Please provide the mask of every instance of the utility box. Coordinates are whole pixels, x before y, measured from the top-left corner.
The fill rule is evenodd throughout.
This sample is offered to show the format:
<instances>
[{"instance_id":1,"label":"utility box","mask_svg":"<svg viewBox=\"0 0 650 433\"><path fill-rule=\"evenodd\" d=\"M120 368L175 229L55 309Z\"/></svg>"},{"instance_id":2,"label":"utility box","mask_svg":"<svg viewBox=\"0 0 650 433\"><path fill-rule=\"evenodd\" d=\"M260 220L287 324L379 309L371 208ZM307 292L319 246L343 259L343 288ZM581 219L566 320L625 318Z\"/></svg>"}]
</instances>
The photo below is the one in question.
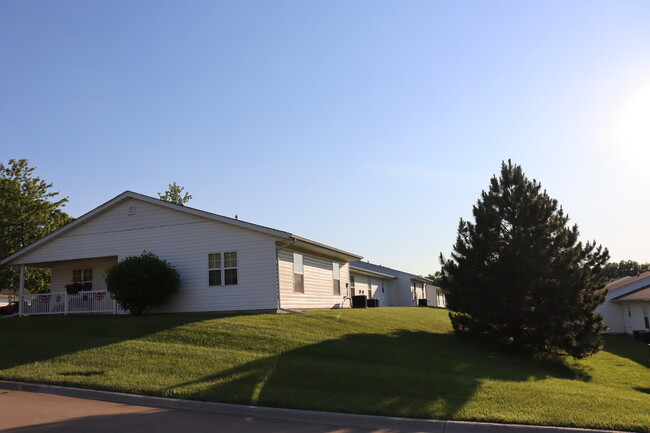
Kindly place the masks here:
<instances>
[{"instance_id":1,"label":"utility box","mask_svg":"<svg viewBox=\"0 0 650 433\"><path fill-rule=\"evenodd\" d=\"M352 308L367 308L368 306L368 301L366 296L364 295L359 295L355 296L352 296Z\"/></svg>"}]
</instances>

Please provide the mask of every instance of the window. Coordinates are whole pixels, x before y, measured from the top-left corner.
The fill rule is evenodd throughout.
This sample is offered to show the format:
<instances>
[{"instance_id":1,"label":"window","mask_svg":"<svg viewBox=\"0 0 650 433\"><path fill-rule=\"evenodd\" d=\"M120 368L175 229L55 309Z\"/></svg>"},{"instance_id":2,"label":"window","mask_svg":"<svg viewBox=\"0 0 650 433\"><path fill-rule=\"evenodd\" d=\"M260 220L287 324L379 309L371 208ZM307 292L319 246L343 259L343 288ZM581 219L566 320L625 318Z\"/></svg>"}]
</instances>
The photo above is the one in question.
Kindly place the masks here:
<instances>
[{"instance_id":1,"label":"window","mask_svg":"<svg viewBox=\"0 0 650 433\"><path fill-rule=\"evenodd\" d=\"M224 267L225 285L237 285L237 252L224 252Z\"/></svg>"},{"instance_id":2,"label":"window","mask_svg":"<svg viewBox=\"0 0 650 433\"><path fill-rule=\"evenodd\" d=\"M385 292L384 283L382 280L381 285L381 290L383 294Z\"/></svg>"},{"instance_id":3,"label":"window","mask_svg":"<svg viewBox=\"0 0 650 433\"><path fill-rule=\"evenodd\" d=\"M300 293L304 293L304 274L303 255L298 253L293 252L294 276L294 292Z\"/></svg>"},{"instance_id":4,"label":"window","mask_svg":"<svg viewBox=\"0 0 650 433\"><path fill-rule=\"evenodd\" d=\"M79 282L83 284L86 290L92 290L92 269L74 269L73 272L72 279L74 283Z\"/></svg>"},{"instance_id":5,"label":"window","mask_svg":"<svg viewBox=\"0 0 650 433\"><path fill-rule=\"evenodd\" d=\"M210 253L208 256L209 282L209 286L236 285L238 284L238 280L237 269L238 265L237 258L237 252L226 252L222 253Z\"/></svg>"},{"instance_id":6,"label":"window","mask_svg":"<svg viewBox=\"0 0 650 433\"><path fill-rule=\"evenodd\" d=\"M340 287L340 263L336 262L333 262L332 272L333 282L333 294L335 295L339 295L341 294Z\"/></svg>"},{"instance_id":7,"label":"window","mask_svg":"<svg viewBox=\"0 0 650 433\"><path fill-rule=\"evenodd\" d=\"M642 305L644 320L644 322L646 329L650 329L650 320L648 312L648 305L644 305L646 304Z\"/></svg>"}]
</instances>

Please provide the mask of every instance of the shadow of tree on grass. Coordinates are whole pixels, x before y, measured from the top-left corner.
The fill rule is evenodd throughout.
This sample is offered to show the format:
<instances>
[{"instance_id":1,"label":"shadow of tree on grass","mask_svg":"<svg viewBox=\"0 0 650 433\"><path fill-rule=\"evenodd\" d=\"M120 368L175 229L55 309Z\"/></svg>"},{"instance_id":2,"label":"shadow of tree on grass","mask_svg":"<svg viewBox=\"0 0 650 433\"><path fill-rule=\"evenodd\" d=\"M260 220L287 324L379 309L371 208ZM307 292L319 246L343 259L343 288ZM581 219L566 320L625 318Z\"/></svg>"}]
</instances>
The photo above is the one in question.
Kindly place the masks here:
<instances>
[{"instance_id":1,"label":"shadow of tree on grass","mask_svg":"<svg viewBox=\"0 0 650 433\"><path fill-rule=\"evenodd\" d=\"M232 316L233 315L216 315L180 314L178 315L156 315L134 316L98 315L38 316L10 319L0 322L0 345L3 349L3 353L0 357L0 377L2 377L1 371L22 365L49 360L56 357L148 336L166 330L192 323ZM98 371L80 368L79 371L64 372L62 376L88 376L102 373Z\"/></svg>"},{"instance_id":2,"label":"shadow of tree on grass","mask_svg":"<svg viewBox=\"0 0 650 433\"><path fill-rule=\"evenodd\" d=\"M642 343L634 340L632 336L627 334L622 334L620 335L610 335L604 336L605 345L603 350L617 356L631 360L645 367L650 367L650 346L646 343Z\"/></svg>"},{"instance_id":3,"label":"shadow of tree on grass","mask_svg":"<svg viewBox=\"0 0 650 433\"><path fill-rule=\"evenodd\" d=\"M378 414L413 417L429 417L432 412L450 418L470 400L483 380L520 381L550 377L588 380L586 373L561 363L527 361L488 351L452 334L438 334L403 331L392 335L374 334L354 334L285 352L279 355L264 358L173 388L189 392L192 399L248 404L353 413Z\"/></svg>"}]
</instances>

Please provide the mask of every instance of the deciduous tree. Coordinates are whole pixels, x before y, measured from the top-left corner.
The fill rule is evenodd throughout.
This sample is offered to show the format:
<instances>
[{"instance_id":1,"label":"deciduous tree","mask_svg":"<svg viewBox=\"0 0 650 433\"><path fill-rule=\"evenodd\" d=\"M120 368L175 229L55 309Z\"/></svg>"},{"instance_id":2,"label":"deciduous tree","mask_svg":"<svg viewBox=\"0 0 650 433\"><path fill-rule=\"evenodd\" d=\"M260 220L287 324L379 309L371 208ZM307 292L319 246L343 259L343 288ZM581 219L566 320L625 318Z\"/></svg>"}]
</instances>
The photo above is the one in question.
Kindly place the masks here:
<instances>
[{"instance_id":1,"label":"deciduous tree","mask_svg":"<svg viewBox=\"0 0 650 433\"><path fill-rule=\"evenodd\" d=\"M601 273L602 276L608 281L615 280L627 276L635 276L650 270L650 263L645 263L641 264L632 260L622 260L619 262L609 263L605 265Z\"/></svg>"},{"instance_id":2,"label":"deciduous tree","mask_svg":"<svg viewBox=\"0 0 650 433\"><path fill-rule=\"evenodd\" d=\"M7 165L0 162L0 257L5 258L72 220L62 209L69 199L65 198L56 199L59 193L52 190L53 185L34 175L35 167L29 167L27 159L10 159ZM49 269L27 267L26 272L26 287L33 291L41 291L49 288L50 280L50 274ZM0 287L17 290L19 286L19 271L16 267L0 266Z\"/></svg>"}]
</instances>

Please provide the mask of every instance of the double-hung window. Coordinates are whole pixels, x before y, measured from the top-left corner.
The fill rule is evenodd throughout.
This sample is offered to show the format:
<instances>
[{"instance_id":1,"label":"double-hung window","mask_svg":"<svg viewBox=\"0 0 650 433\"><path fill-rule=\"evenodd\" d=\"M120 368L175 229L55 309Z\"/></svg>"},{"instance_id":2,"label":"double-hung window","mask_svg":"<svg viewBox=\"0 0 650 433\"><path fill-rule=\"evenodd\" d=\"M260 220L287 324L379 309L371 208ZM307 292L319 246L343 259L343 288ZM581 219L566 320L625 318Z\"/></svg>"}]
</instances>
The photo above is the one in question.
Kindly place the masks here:
<instances>
[{"instance_id":1,"label":"double-hung window","mask_svg":"<svg viewBox=\"0 0 650 433\"><path fill-rule=\"evenodd\" d=\"M86 289L83 290L92 290L92 269L74 269L72 279L74 283L82 283Z\"/></svg>"},{"instance_id":2,"label":"double-hung window","mask_svg":"<svg viewBox=\"0 0 650 433\"><path fill-rule=\"evenodd\" d=\"M293 252L293 256L294 276L294 292L300 293L304 293L304 269L303 260L304 258L302 254Z\"/></svg>"},{"instance_id":3,"label":"double-hung window","mask_svg":"<svg viewBox=\"0 0 650 433\"><path fill-rule=\"evenodd\" d=\"M333 295L339 295L341 294L340 287L340 263L336 262L333 262L333 269L332 273L333 277Z\"/></svg>"},{"instance_id":4,"label":"double-hung window","mask_svg":"<svg viewBox=\"0 0 650 433\"><path fill-rule=\"evenodd\" d=\"M225 252L221 253L210 253L208 259L209 281L209 286L237 285L238 281L237 269L238 267L237 252Z\"/></svg>"}]
</instances>

